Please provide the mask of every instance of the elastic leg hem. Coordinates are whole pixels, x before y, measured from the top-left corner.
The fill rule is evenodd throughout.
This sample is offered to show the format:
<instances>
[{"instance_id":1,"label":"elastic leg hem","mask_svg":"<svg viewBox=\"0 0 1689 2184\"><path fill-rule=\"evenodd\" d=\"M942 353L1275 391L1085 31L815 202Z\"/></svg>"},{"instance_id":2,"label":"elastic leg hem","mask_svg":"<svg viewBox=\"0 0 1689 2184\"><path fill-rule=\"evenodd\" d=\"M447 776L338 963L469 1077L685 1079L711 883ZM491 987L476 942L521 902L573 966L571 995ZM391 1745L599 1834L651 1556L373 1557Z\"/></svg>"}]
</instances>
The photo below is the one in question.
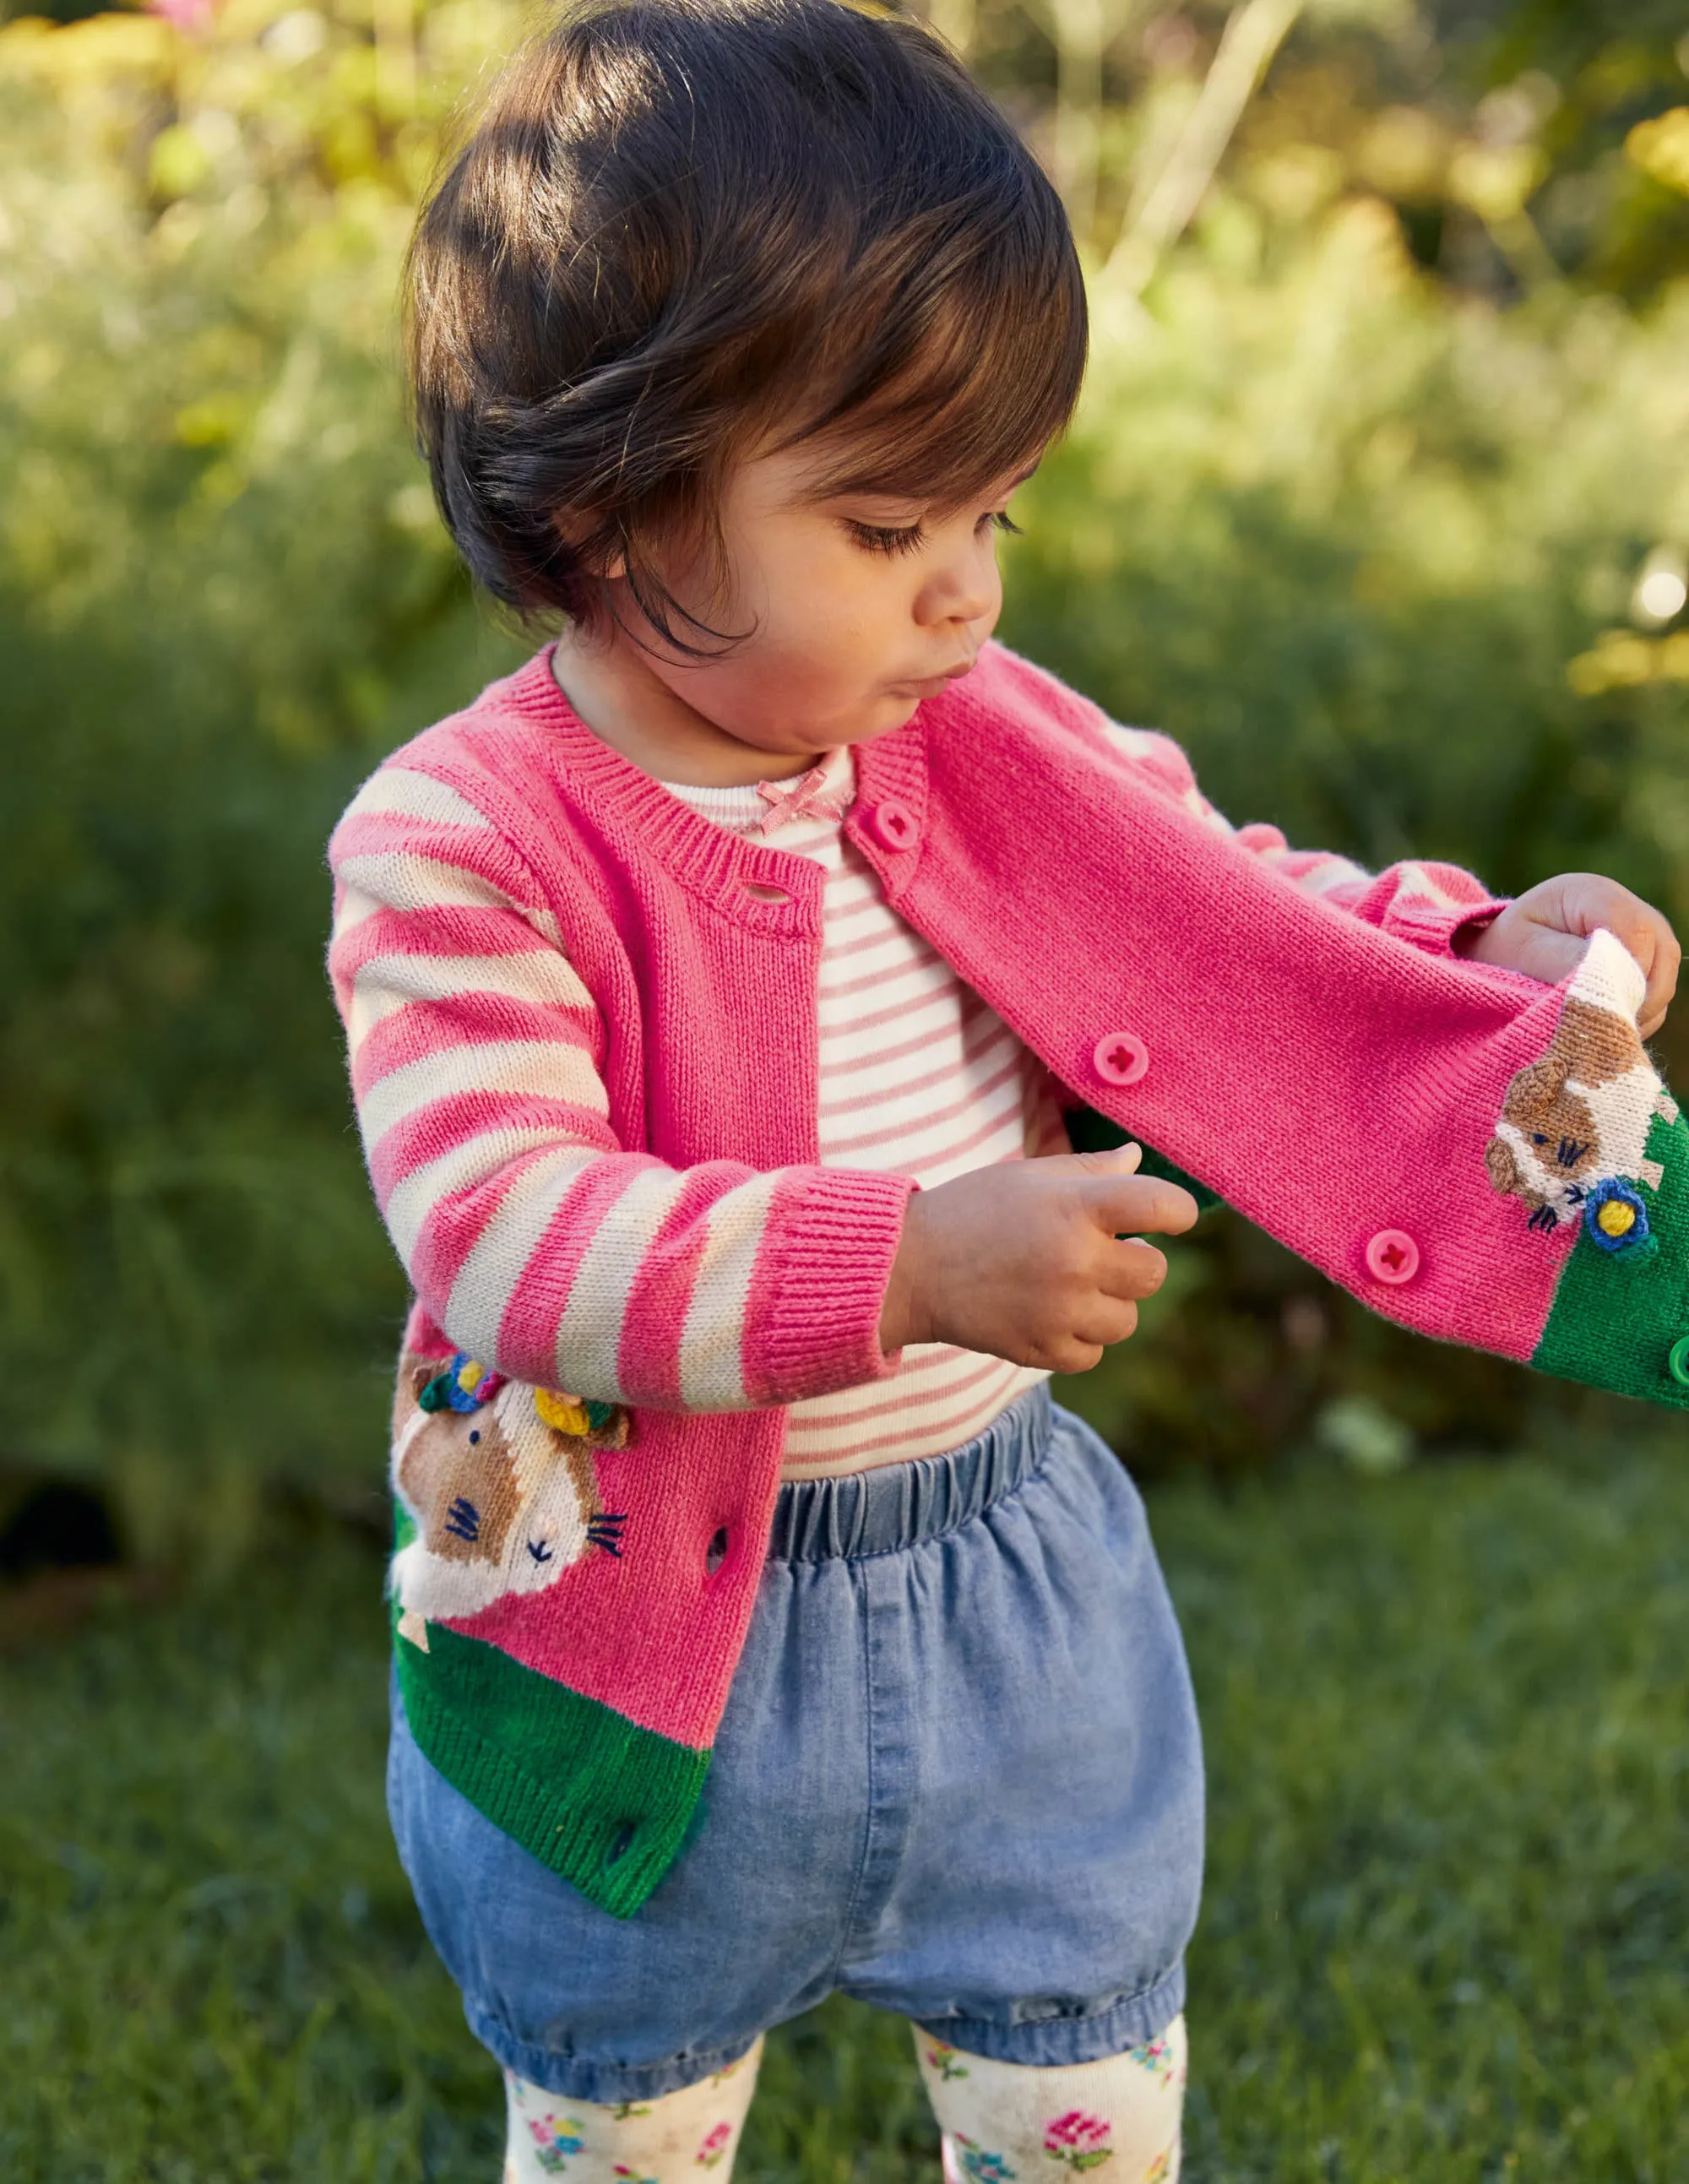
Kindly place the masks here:
<instances>
[{"instance_id":1,"label":"elastic leg hem","mask_svg":"<svg viewBox=\"0 0 1689 2184\"><path fill-rule=\"evenodd\" d=\"M1057 2068L1099 2061L1157 2039L1185 2007L1186 1987L1185 1968L1182 1960L1151 1986L1094 2014L1007 2023L959 2017L916 2020L921 2031L960 2051L1000 2062L1040 2068Z\"/></svg>"},{"instance_id":2,"label":"elastic leg hem","mask_svg":"<svg viewBox=\"0 0 1689 2184\"><path fill-rule=\"evenodd\" d=\"M471 2031L500 2065L555 2097L610 2107L624 2102L650 2100L694 2086L740 2061L755 2044L759 2032L716 2048L693 2050L648 2064L619 2064L569 2056L516 2040L495 2020L465 2005L465 2016Z\"/></svg>"}]
</instances>

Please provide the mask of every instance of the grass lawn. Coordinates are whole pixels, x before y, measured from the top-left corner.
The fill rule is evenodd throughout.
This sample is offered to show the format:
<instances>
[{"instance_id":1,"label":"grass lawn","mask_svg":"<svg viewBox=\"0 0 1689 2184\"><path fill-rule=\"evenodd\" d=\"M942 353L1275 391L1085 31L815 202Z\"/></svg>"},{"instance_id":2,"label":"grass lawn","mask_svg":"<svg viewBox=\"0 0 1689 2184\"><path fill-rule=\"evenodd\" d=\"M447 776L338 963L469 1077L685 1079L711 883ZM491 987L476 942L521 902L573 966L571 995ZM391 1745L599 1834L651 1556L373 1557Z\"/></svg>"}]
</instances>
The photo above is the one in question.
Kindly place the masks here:
<instances>
[{"instance_id":1,"label":"grass lawn","mask_svg":"<svg viewBox=\"0 0 1689 2184\"><path fill-rule=\"evenodd\" d=\"M1223 1498L1200 1486L1158 1491L1151 1513L1186 1627L1208 1736L1212 1800L1209 1893L1190 1967L1193 2065L1186 2176L1230 2180L1654 2180L1689 2178L1689 1453L1664 1443L1558 1462L1446 1466L1368 1483L1312 1468ZM0 1659L0 2170L7 2184L394 2179L496 2184L499 2088L422 1936L387 1839L381 1793L384 1680L378 1565L338 1536L288 1554L212 1598L109 1608L69 1635L14 1641ZM936 2184L936 2155L900 2025L836 2003L775 2036L739 2176L748 2184Z\"/></svg>"}]
</instances>

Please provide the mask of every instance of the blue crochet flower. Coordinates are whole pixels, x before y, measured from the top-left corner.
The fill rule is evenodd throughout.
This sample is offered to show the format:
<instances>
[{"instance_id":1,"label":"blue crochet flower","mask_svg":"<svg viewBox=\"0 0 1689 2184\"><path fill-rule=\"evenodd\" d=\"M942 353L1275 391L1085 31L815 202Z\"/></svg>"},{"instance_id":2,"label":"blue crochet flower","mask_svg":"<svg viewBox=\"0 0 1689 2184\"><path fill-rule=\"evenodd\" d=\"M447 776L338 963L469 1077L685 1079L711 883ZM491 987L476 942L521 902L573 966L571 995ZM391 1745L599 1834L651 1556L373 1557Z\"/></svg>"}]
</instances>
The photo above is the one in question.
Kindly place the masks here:
<instances>
[{"instance_id":1,"label":"blue crochet flower","mask_svg":"<svg viewBox=\"0 0 1689 2184\"><path fill-rule=\"evenodd\" d=\"M483 1406L503 1384L501 1377L490 1373L467 1353L455 1352L449 1364L423 1387L417 1401L424 1412L435 1412L448 1409L460 1414L467 1414Z\"/></svg>"},{"instance_id":2,"label":"blue crochet flower","mask_svg":"<svg viewBox=\"0 0 1689 2184\"><path fill-rule=\"evenodd\" d=\"M1603 1181L1591 1191L1586 1201L1583 1219L1586 1233L1597 1247L1610 1253L1628 1250L1646 1240L1651 1230L1644 1200L1630 1184L1614 1177Z\"/></svg>"}]
</instances>

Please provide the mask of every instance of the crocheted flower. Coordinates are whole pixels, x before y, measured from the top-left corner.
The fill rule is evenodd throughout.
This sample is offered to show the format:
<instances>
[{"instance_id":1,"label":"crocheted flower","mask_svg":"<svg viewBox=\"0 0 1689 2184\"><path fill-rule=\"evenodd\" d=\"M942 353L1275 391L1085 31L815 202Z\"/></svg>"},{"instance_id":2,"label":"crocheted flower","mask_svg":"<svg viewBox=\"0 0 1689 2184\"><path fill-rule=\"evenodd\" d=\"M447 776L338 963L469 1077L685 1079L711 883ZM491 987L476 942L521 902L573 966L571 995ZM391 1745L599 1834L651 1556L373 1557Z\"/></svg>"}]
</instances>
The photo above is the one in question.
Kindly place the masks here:
<instances>
[{"instance_id":1,"label":"crocheted flower","mask_svg":"<svg viewBox=\"0 0 1689 2184\"><path fill-rule=\"evenodd\" d=\"M1017 2174L1001 2154L982 2148L958 2132L954 2142L958 2153L963 2176L978 2184L1012 2184Z\"/></svg>"},{"instance_id":2,"label":"crocheted flower","mask_svg":"<svg viewBox=\"0 0 1689 2184\"><path fill-rule=\"evenodd\" d=\"M1044 2150L1046 2155L1081 2173L1097 2167L1112 2159L1112 2126L1104 2120L1075 2109L1046 2123L1044 2137Z\"/></svg>"},{"instance_id":3,"label":"crocheted flower","mask_svg":"<svg viewBox=\"0 0 1689 2184\"><path fill-rule=\"evenodd\" d=\"M504 1384L504 1376L491 1372L465 1353L457 1352L440 1371L422 1387L417 1398L421 1409L430 1413L448 1410L464 1415L472 1412L491 1401Z\"/></svg>"},{"instance_id":4,"label":"crocheted flower","mask_svg":"<svg viewBox=\"0 0 1689 2184\"><path fill-rule=\"evenodd\" d=\"M969 2076L968 2070L957 2059L957 2051L947 2043L935 2040L924 2049L924 2059L928 2066L945 2081Z\"/></svg>"},{"instance_id":5,"label":"crocheted flower","mask_svg":"<svg viewBox=\"0 0 1689 2184\"><path fill-rule=\"evenodd\" d=\"M615 2165L613 2172L616 2178L626 2181L626 2184L660 2184L660 2180L655 2177L640 2176L637 2171L619 2162Z\"/></svg>"},{"instance_id":6,"label":"crocheted flower","mask_svg":"<svg viewBox=\"0 0 1689 2184\"><path fill-rule=\"evenodd\" d=\"M717 2124L704 2139L695 2157L696 2164L712 2170L725 2158L733 2136L733 2126L725 2120Z\"/></svg>"},{"instance_id":7,"label":"crocheted flower","mask_svg":"<svg viewBox=\"0 0 1689 2184\"><path fill-rule=\"evenodd\" d=\"M564 1391L535 1389L533 1399L536 1412L543 1423L556 1430L579 1438L609 1424L616 1415L616 1406L594 1399L582 1398Z\"/></svg>"},{"instance_id":8,"label":"crocheted flower","mask_svg":"<svg viewBox=\"0 0 1689 2184\"><path fill-rule=\"evenodd\" d=\"M1625 1251L1647 1240L1650 1226L1647 1206L1636 1190L1621 1178L1608 1178L1592 1188L1586 1200L1583 1216L1585 1229L1591 1240L1603 1251L1610 1253Z\"/></svg>"},{"instance_id":9,"label":"crocheted flower","mask_svg":"<svg viewBox=\"0 0 1689 2184\"><path fill-rule=\"evenodd\" d=\"M1173 2149L1170 2148L1157 2157L1146 2175L1143 2184L1165 2184L1171 2172Z\"/></svg>"}]
</instances>

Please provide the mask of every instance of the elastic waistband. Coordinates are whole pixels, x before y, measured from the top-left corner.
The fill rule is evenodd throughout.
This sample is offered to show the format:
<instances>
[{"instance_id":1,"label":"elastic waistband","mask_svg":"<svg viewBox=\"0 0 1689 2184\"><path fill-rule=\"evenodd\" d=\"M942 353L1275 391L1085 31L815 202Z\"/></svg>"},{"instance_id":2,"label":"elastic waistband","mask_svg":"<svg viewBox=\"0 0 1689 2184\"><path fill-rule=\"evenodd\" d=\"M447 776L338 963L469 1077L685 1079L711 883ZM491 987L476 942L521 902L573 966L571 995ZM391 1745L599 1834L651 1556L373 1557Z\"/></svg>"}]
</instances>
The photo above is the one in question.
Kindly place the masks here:
<instances>
[{"instance_id":1,"label":"elastic waistband","mask_svg":"<svg viewBox=\"0 0 1689 2184\"><path fill-rule=\"evenodd\" d=\"M788 1481L779 1489L767 1552L771 1560L807 1563L875 1554L907 1547L951 1531L1016 1490L1043 1460L1052 1429L1054 1406L1047 1384L1040 1383L1005 1408L978 1436L952 1451L931 1457L893 1462L840 1477Z\"/></svg>"}]
</instances>

